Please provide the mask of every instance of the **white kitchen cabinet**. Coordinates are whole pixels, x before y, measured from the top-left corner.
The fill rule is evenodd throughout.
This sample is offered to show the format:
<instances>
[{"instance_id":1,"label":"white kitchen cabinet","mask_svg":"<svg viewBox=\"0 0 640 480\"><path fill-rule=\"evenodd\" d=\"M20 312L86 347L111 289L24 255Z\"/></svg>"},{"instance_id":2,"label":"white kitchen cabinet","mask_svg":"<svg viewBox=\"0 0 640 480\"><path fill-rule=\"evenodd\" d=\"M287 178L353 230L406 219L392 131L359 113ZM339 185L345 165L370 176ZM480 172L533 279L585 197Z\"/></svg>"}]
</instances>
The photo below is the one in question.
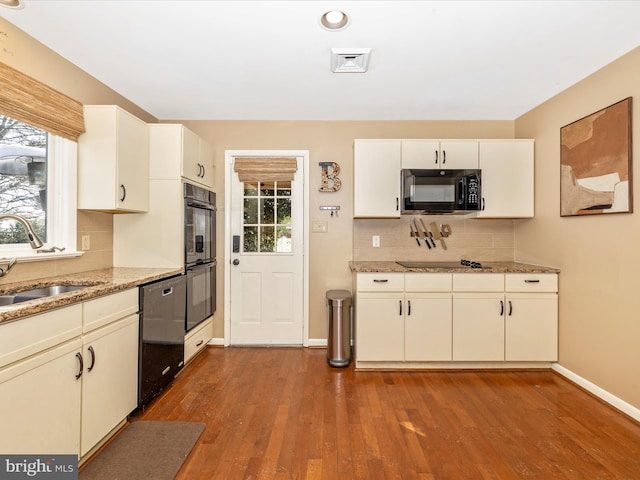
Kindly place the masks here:
<instances>
[{"instance_id":1,"label":"white kitchen cabinet","mask_svg":"<svg viewBox=\"0 0 640 480\"><path fill-rule=\"evenodd\" d=\"M400 218L400 180L401 158L401 140L355 140L354 147L353 199L354 218Z\"/></svg>"},{"instance_id":2,"label":"white kitchen cabinet","mask_svg":"<svg viewBox=\"0 0 640 480\"><path fill-rule=\"evenodd\" d=\"M197 327L193 329L185 335L184 358L184 362L185 364L193 358L201 351L206 348L207 344L213 336L213 317L210 317Z\"/></svg>"},{"instance_id":3,"label":"white kitchen cabinet","mask_svg":"<svg viewBox=\"0 0 640 480\"><path fill-rule=\"evenodd\" d=\"M397 369L407 365L413 367L432 362L465 362L480 365L484 362L557 362L558 331L557 296L557 274L553 273L404 273L356 273L355 282L356 367L388 365Z\"/></svg>"},{"instance_id":4,"label":"white kitchen cabinet","mask_svg":"<svg viewBox=\"0 0 640 480\"><path fill-rule=\"evenodd\" d=\"M402 140L402 155L401 168L406 169L478 169L478 140L417 140Z\"/></svg>"},{"instance_id":5,"label":"white kitchen cabinet","mask_svg":"<svg viewBox=\"0 0 640 480\"><path fill-rule=\"evenodd\" d=\"M452 280L453 288L453 361L504 361L504 315L505 311L504 294L504 274L486 273L455 273Z\"/></svg>"},{"instance_id":6,"label":"white kitchen cabinet","mask_svg":"<svg viewBox=\"0 0 640 480\"><path fill-rule=\"evenodd\" d=\"M477 218L526 218L534 216L534 140L479 140L479 167L481 171L482 210L478 212Z\"/></svg>"},{"instance_id":7,"label":"white kitchen cabinet","mask_svg":"<svg viewBox=\"0 0 640 480\"><path fill-rule=\"evenodd\" d=\"M406 310L404 334L405 340L404 361L452 361L452 298L451 293L407 293L405 296Z\"/></svg>"},{"instance_id":8,"label":"white kitchen cabinet","mask_svg":"<svg viewBox=\"0 0 640 480\"><path fill-rule=\"evenodd\" d=\"M504 295L500 293L453 293L453 361L504 361Z\"/></svg>"},{"instance_id":9,"label":"white kitchen cabinet","mask_svg":"<svg viewBox=\"0 0 640 480\"><path fill-rule=\"evenodd\" d=\"M358 361L404 361L404 295L400 293L389 292L371 293L364 292L357 295L356 357Z\"/></svg>"},{"instance_id":10,"label":"white kitchen cabinet","mask_svg":"<svg viewBox=\"0 0 640 480\"><path fill-rule=\"evenodd\" d=\"M83 354L85 369L82 380L81 457L86 454L137 407L138 394L138 337L139 323L138 315L134 314L124 319L108 325L83 336Z\"/></svg>"},{"instance_id":11,"label":"white kitchen cabinet","mask_svg":"<svg viewBox=\"0 0 640 480\"><path fill-rule=\"evenodd\" d=\"M113 294L0 325L0 343L0 358L7 362L0 372L0 422L12 435L0 436L0 451L8 453L59 453L85 455L122 423L137 406L138 374L138 339L137 288Z\"/></svg>"},{"instance_id":12,"label":"white kitchen cabinet","mask_svg":"<svg viewBox=\"0 0 640 480\"><path fill-rule=\"evenodd\" d=\"M115 213L124 212L146 212L148 207L149 149L149 131L146 123L117 106L93 105L84 107L84 116L86 131L78 139L78 209L107 211Z\"/></svg>"},{"instance_id":13,"label":"white kitchen cabinet","mask_svg":"<svg viewBox=\"0 0 640 480\"><path fill-rule=\"evenodd\" d=\"M0 451L4 454L73 454L79 452L80 436L81 380L76 379L81 364L76 356L80 352L81 344L80 337L22 360L0 370L0 421L3 433L0 437Z\"/></svg>"},{"instance_id":14,"label":"white kitchen cabinet","mask_svg":"<svg viewBox=\"0 0 640 480\"><path fill-rule=\"evenodd\" d=\"M113 261L116 267L127 267L178 268L184 266L185 260L184 233L184 200L183 179L211 189L213 185L213 150L209 145L181 124L150 124L150 158L149 211L143 215L118 216L114 218Z\"/></svg>"},{"instance_id":15,"label":"white kitchen cabinet","mask_svg":"<svg viewBox=\"0 0 640 480\"><path fill-rule=\"evenodd\" d=\"M177 178L182 177L191 182L199 184L212 190L214 184L213 157L213 149L209 144L183 125L179 124L150 124L150 178Z\"/></svg>"},{"instance_id":16,"label":"white kitchen cabinet","mask_svg":"<svg viewBox=\"0 0 640 480\"><path fill-rule=\"evenodd\" d=\"M505 274L505 360L514 361L558 361L558 314L557 275L553 274Z\"/></svg>"}]
</instances>

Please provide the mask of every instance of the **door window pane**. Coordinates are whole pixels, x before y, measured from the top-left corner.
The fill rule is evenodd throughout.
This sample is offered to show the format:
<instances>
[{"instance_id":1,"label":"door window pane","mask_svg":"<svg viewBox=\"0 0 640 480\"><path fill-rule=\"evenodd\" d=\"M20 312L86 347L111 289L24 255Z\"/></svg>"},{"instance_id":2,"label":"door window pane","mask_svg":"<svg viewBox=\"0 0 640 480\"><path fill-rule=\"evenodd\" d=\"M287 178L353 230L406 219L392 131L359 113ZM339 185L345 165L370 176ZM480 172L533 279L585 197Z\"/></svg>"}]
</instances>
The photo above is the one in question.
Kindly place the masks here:
<instances>
[{"instance_id":1,"label":"door window pane","mask_svg":"<svg viewBox=\"0 0 640 480\"><path fill-rule=\"evenodd\" d=\"M291 253L292 249L291 208L291 182L244 182L244 203L243 253Z\"/></svg>"}]
</instances>

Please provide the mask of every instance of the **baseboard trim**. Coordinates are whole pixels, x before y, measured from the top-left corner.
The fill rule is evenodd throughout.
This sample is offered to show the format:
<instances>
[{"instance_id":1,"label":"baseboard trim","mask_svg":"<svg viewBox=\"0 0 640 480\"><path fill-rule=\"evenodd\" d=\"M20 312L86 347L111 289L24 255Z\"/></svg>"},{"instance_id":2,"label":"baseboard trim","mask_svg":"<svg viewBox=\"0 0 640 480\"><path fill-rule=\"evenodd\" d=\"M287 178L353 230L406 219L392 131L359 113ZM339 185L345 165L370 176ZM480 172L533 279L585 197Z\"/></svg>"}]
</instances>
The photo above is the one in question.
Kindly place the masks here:
<instances>
[{"instance_id":1,"label":"baseboard trim","mask_svg":"<svg viewBox=\"0 0 640 480\"><path fill-rule=\"evenodd\" d=\"M224 346L224 338L215 338L215 337L211 339L210 340L207 344L207 345L214 346Z\"/></svg>"},{"instance_id":2,"label":"baseboard trim","mask_svg":"<svg viewBox=\"0 0 640 480\"><path fill-rule=\"evenodd\" d=\"M327 339L323 339L319 338L321 339L309 339L308 346L308 347L313 348L318 348L322 347L326 348L327 346Z\"/></svg>"},{"instance_id":3,"label":"baseboard trim","mask_svg":"<svg viewBox=\"0 0 640 480\"><path fill-rule=\"evenodd\" d=\"M552 370L565 377L569 380L576 384L628 416L639 422L640 422L640 409L637 408L589 381L557 363L552 366Z\"/></svg>"}]
</instances>

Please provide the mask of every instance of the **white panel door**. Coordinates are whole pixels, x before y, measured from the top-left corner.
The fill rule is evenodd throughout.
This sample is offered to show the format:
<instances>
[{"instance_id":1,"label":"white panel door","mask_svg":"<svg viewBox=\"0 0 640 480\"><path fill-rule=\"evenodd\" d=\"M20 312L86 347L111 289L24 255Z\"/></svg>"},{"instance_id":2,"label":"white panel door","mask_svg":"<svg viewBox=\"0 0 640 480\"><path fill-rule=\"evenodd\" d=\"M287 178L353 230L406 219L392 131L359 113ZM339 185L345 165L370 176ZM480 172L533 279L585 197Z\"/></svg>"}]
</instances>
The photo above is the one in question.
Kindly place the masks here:
<instances>
[{"instance_id":1,"label":"white panel door","mask_svg":"<svg viewBox=\"0 0 640 480\"><path fill-rule=\"evenodd\" d=\"M293 182L240 182L235 172L231 181L231 220L230 239L232 246L230 272L230 344L235 345L303 345L304 307L304 212L303 157L297 157L297 169Z\"/></svg>"}]
</instances>

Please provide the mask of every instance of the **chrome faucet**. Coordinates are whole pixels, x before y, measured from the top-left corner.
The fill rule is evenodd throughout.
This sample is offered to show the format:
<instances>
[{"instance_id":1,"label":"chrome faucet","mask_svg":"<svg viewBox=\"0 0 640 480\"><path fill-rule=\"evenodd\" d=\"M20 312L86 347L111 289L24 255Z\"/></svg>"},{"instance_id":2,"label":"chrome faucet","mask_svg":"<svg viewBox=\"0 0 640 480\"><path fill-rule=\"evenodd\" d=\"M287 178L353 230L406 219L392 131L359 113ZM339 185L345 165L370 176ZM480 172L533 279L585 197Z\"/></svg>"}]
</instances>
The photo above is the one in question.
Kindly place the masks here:
<instances>
[{"instance_id":1,"label":"chrome faucet","mask_svg":"<svg viewBox=\"0 0 640 480\"><path fill-rule=\"evenodd\" d=\"M0 214L0 220L5 219L12 219L17 221L22 224L26 231L29 241L31 248L35 250L42 247L43 243L34 231L32 227L28 221L24 218L20 216L11 214Z\"/></svg>"}]
</instances>

